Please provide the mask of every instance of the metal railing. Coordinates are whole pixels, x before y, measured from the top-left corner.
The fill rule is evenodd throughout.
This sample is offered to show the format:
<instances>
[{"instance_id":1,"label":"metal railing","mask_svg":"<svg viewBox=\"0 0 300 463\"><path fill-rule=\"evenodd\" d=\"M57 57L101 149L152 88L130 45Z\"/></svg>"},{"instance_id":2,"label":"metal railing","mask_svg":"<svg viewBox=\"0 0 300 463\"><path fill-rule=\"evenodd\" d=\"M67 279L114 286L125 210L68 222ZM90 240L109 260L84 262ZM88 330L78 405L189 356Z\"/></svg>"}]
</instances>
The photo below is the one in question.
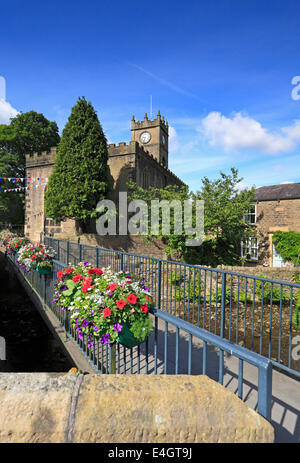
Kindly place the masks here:
<instances>
[{"instance_id":1,"label":"metal railing","mask_svg":"<svg viewBox=\"0 0 300 463\"><path fill-rule=\"evenodd\" d=\"M56 249L58 261L73 264L86 260L93 265L105 267L109 266L116 271L122 270L148 281L157 308L231 341L270 359L275 366L300 378L300 362L297 357L293 358L293 339L300 335L300 330L293 322L300 299L300 288L299 284L240 273L164 260L100 247L61 240L45 236L45 243Z\"/></svg>"},{"instance_id":2,"label":"metal railing","mask_svg":"<svg viewBox=\"0 0 300 463\"><path fill-rule=\"evenodd\" d=\"M236 376L237 387L234 392L244 401L247 395L244 390L245 381L244 374L244 363L254 366L258 372L257 395L257 411L267 419L271 420L272 374L272 363L264 357L194 325L176 316L156 308L152 312L154 329L145 342L131 349L126 348L117 342L114 349L107 344L103 345L97 339L88 340L85 335L80 339L70 320L68 311L62 311L53 301L57 279L56 275L65 265L58 261L54 261L51 275L41 275L35 271L25 272L18 267L14 256L8 256L16 270L20 272L39 297L44 305L53 312L68 336L76 343L81 352L99 374L108 374L112 372L122 374L206 374L225 386L224 379L227 373L227 369L224 365L224 356L232 357L238 361ZM114 262L120 266L122 257Z\"/></svg>"}]
</instances>

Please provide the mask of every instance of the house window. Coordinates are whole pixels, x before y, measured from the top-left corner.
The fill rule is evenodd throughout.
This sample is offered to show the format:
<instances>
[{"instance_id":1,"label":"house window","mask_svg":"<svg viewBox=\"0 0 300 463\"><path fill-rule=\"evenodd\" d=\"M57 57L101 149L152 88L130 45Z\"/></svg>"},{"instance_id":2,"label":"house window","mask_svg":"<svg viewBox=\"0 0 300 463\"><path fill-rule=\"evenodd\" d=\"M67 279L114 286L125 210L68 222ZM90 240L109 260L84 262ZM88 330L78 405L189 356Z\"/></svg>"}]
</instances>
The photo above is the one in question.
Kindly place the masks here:
<instances>
[{"instance_id":1,"label":"house window","mask_svg":"<svg viewBox=\"0 0 300 463\"><path fill-rule=\"evenodd\" d=\"M255 204L251 204L248 211L244 216L244 223L248 224L249 225L255 225L256 223L257 216L256 215L256 206Z\"/></svg>"},{"instance_id":2,"label":"house window","mask_svg":"<svg viewBox=\"0 0 300 463\"><path fill-rule=\"evenodd\" d=\"M241 257L244 258L251 260L258 260L258 238L254 237L249 237L251 238L245 238L241 243Z\"/></svg>"}]
</instances>

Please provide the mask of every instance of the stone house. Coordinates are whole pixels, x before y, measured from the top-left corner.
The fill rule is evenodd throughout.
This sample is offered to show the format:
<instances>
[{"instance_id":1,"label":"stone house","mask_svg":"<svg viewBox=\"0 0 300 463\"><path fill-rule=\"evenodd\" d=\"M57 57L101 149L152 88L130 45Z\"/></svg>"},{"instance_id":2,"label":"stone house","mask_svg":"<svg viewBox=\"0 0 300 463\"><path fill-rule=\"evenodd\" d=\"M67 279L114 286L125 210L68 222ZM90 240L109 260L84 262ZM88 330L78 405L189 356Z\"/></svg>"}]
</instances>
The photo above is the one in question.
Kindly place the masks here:
<instances>
[{"instance_id":1,"label":"stone house","mask_svg":"<svg viewBox=\"0 0 300 463\"><path fill-rule=\"evenodd\" d=\"M283 231L294 231L300 233L300 183L290 183L277 185L260 187L255 190L255 201L254 201L245 217L245 221L256 228L257 237L246 239L241 244L241 256L247 259L247 265L262 265L272 267L283 267L291 264L285 262L276 249L272 239L273 233L278 230Z\"/></svg>"},{"instance_id":2,"label":"stone house","mask_svg":"<svg viewBox=\"0 0 300 463\"><path fill-rule=\"evenodd\" d=\"M131 141L127 144L122 142L117 145L113 144L108 145L109 158L108 162L113 190L110 199L117 201L119 192L127 191L126 182L131 179L144 189L152 186L162 188L168 185L185 185L173 172L168 169L168 144L169 128L168 124L158 110L157 118L149 120L146 113L143 121L135 121L134 115L131 121ZM76 235L76 222L70 219L58 223L45 216L44 209L44 196L45 188L35 188L40 183L36 180L49 178L53 170L57 148L52 147L49 151L26 156L26 177L33 179L30 183L31 189L26 190L25 203L25 236L37 242L43 233L54 235L68 234Z\"/></svg>"}]
</instances>

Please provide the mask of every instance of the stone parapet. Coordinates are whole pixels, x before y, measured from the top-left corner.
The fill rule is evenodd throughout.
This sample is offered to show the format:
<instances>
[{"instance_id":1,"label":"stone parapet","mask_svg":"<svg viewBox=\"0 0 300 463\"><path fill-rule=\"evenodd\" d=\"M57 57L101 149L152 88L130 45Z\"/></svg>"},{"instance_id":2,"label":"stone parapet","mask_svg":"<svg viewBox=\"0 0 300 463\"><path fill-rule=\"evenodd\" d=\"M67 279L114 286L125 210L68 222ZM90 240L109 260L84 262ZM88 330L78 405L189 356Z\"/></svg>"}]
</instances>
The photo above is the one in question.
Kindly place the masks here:
<instances>
[{"instance_id":1,"label":"stone parapet","mask_svg":"<svg viewBox=\"0 0 300 463\"><path fill-rule=\"evenodd\" d=\"M40 153L26 154L26 168L36 167L43 166L53 165L55 161L56 153L56 147L51 147L49 151Z\"/></svg>"},{"instance_id":2,"label":"stone parapet","mask_svg":"<svg viewBox=\"0 0 300 463\"><path fill-rule=\"evenodd\" d=\"M74 373L61 374L47 373L1 373L0 378L0 443L54 443L58 442L113 443L210 443L274 442L274 431L272 425L250 408L235 395L219 384L205 376L169 375L78 375Z\"/></svg>"}]
</instances>

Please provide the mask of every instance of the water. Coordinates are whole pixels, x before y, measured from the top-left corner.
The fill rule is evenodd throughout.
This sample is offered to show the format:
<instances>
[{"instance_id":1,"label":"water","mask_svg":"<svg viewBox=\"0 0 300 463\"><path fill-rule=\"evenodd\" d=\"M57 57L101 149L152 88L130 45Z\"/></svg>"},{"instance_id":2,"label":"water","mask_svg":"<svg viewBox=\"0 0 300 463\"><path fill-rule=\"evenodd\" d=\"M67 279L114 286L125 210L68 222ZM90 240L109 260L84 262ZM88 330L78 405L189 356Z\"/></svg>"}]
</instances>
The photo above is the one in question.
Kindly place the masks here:
<instances>
[{"instance_id":1,"label":"water","mask_svg":"<svg viewBox=\"0 0 300 463\"><path fill-rule=\"evenodd\" d=\"M4 257L0 252L0 336L5 337L6 349L6 361L0 361L0 372L66 372L74 366L65 355L59 341L55 338L46 325L38 311L33 304L17 278L9 278L5 266L6 266Z\"/></svg>"}]
</instances>

